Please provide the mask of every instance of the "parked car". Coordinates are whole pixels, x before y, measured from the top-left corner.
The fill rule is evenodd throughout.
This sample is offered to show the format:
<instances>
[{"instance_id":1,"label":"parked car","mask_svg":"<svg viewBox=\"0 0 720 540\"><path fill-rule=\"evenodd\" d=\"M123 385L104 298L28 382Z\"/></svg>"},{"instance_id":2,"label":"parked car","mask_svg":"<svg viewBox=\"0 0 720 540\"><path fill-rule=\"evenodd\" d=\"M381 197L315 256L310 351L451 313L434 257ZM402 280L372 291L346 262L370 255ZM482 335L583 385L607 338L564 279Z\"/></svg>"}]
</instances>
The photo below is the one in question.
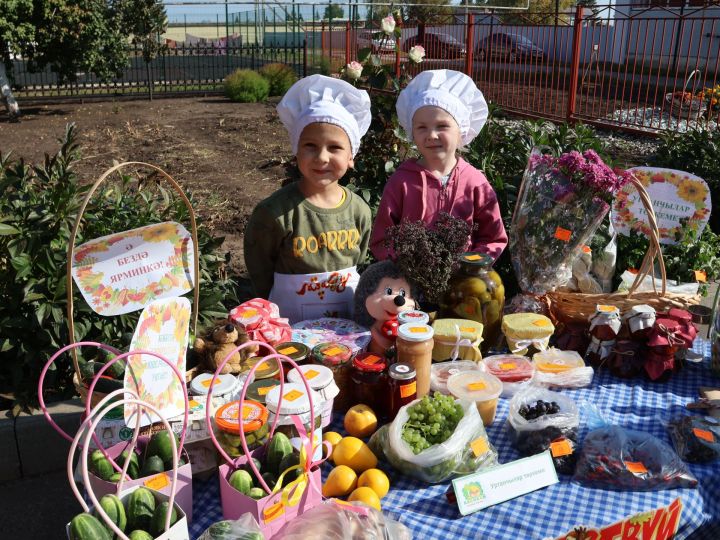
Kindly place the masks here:
<instances>
[{"instance_id":1,"label":"parked car","mask_svg":"<svg viewBox=\"0 0 720 540\"><path fill-rule=\"evenodd\" d=\"M543 60L545 56L544 51L530 40L522 35L503 32L497 32L480 40L475 49L475 54L476 60L481 61L485 60L489 54L491 57L510 62L515 62L521 59L530 60Z\"/></svg>"},{"instance_id":2,"label":"parked car","mask_svg":"<svg viewBox=\"0 0 720 540\"><path fill-rule=\"evenodd\" d=\"M410 37L402 43L403 51L408 52L414 45L421 45L425 48L426 58L447 59L459 58L466 55L466 49L464 43L449 34L432 29L426 29L424 33L424 39L420 40L418 35Z\"/></svg>"},{"instance_id":3,"label":"parked car","mask_svg":"<svg viewBox=\"0 0 720 540\"><path fill-rule=\"evenodd\" d=\"M381 31L365 30L357 30L357 41L358 49L370 48L373 54L382 53L391 53L395 51L396 44L395 40L392 36L388 36Z\"/></svg>"}]
</instances>

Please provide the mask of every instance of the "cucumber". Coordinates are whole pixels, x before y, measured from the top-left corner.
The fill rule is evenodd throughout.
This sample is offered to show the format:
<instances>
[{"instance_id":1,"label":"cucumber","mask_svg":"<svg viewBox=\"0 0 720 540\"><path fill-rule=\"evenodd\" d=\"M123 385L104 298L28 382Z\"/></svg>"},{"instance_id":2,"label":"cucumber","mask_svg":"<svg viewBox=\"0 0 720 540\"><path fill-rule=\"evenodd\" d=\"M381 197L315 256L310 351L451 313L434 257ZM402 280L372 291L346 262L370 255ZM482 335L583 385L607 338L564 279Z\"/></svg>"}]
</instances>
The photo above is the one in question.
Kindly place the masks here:
<instances>
[{"instance_id":1,"label":"cucumber","mask_svg":"<svg viewBox=\"0 0 720 540\"><path fill-rule=\"evenodd\" d=\"M293 451L293 448L287 436L277 431L273 436L268 446L266 458L266 465L265 470L278 476L283 470L279 470L282 459Z\"/></svg>"},{"instance_id":2,"label":"cucumber","mask_svg":"<svg viewBox=\"0 0 720 540\"><path fill-rule=\"evenodd\" d=\"M70 523L70 540L111 540L111 536L103 524L97 518L90 514L86 513L82 513L75 516Z\"/></svg>"},{"instance_id":3,"label":"cucumber","mask_svg":"<svg viewBox=\"0 0 720 540\"><path fill-rule=\"evenodd\" d=\"M140 477L145 477L164 472L165 470L165 466L163 462L159 456L152 455L146 458L140 471Z\"/></svg>"},{"instance_id":4,"label":"cucumber","mask_svg":"<svg viewBox=\"0 0 720 540\"><path fill-rule=\"evenodd\" d=\"M115 472L114 468L108 459L104 455L100 449L93 451L90 458L90 470L97 476L103 480L109 481Z\"/></svg>"},{"instance_id":5,"label":"cucumber","mask_svg":"<svg viewBox=\"0 0 720 540\"><path fill-rule=\"evenodd\" d=\"M172 466L173 452L170 437L171 435L165 429L152 435L145 452L145 456L146 460L150 456L158 456L168 468ZM179 447L179 439L173 432L172 436L174 436L176 441L176 447Z\"/></svg>"},{"instance_id":6,"label":"cucumber","mask_svg":"<svg viewBox=\"0 0 720 540\"><path fill-rule=\"evenodd\" d=\"M131 532L129 536L129 540L154 540L152 535L143 530L135 530Z\"/></svg>"},{"instance_id":7,"label":"cucumber","mask_svg":"<svg viewBox=\"0 0 720 540\"><path fill-rule=\"evenodd\" d=\"M281 462L279 468L279 474L281 474L291 467L295 466L300 464L300 456L298 452L292 452L284 457ZM285 485L294 480L300 475L301 470L296 468L286 474L283 479Z\"/></svg>"},{"instance_id":8,"label":"cucumber","mask_svg":"<svg viewBox=\"0 0 720 540\"><path fill-rule=\"evenodd\" d=\"M256 500L259 500L265 497L267 494L264 489L258 487L255 487L251 488L248 494L250 497Z\"/></svg>"},{"instance_id":9,"label":"cucumber","mask_svg":"<svg viewBox=\"0 0 720 540\"><path fill-rule=\"evenodd\" d=\"M249 463L249 462L246 463L240 466L241 469L245 470L253 476L254 476L255 473L253 472L252 468ZM263 471L261 461L255 458L251 458L258 471L258 472L262 473Z\"/></svg>"},{"instance_id":10,"label":"cucumber","mask_svg":"<svg viewBox=\"0 0 720 540\"><path fill-rule=\"evenodd\" d=\"M134 451L130 453L130 462L128 466L127 472L128 476L132 479L137 479L139 476L139 471L140 471L138 454ZM128 455L128 450L124 450L120 455L120 457L117 461L118 465L122 467L123 466Z\"/></svg>"},{"instance_id":11,"label":"cucumber","mask_svg":"<svg viewBox=\"0 0 720 540\"><path fill-rule=\"evenodd\" d=\"M158 536L165 531L165 521L167 513L170 509L169 501L164 501L156 507L152 518L150 531L154 536ZM171 510L170 526L177 522L177 513L174 507Z\"/></svg>"},{"instance_id":12,"label":"cucumber","mask_svg":"<svg viewBox=\"0 0 720 540\"><path fill-rule=\"evenodd\" d=\"M120 530L124 532L126 527L127 521L125 509L122 502L116 495L109 494L102 497L99 502L103 509L107 514L110 519ZM103 523L110 534L114 534L111 528L107 524ZM102 519L97 509L95 509L95 516L102 521Z\"/></svg>"},{"instance_id":13,"label":"cucumber","mask_svg":"<svg viewBox=\"0 0 720 540\"><path fill-rule=\"evenodd\" d=\"M156 506L156 501L151 491L144 487L140 487L130 494L128 501L127 512L127 525L130 530L140 529L149 530L152 519Z\"/></svg>"},{"instance_id":14,"label":"cucumber","mask_svg":"<svg viewBox=\"0 0 720 540\"><path fill-rule=\"evenodd\" d=\"M277 477L271 473L267 472L263 472L261 476L265 482L271 490L274 489L275 485L277 482ZM258 487L260 487L259 484Z\"/></svg>"},{"instance_id":15,"label":"cucumber","mask_svg":"<svg viewBox=\"0 0 720 540\"><path fill-rule=\"evenodd\" d=\"M253 487L253 480L251 475L246 471L241 469L233 472L229 478L228 481L231 486L240 492L246 495L249 495L250 491Z\"/></svg>"},{"instance_id":16,"label":"cucumber","mask_svg":"<svg viewBox=\"0 0 720 540\"><path fill-rule=\"evenodd\" d=\"M110 482L115 483L119 482L121 477L121 474L118 472L114 472L116 473L113 473L109 480Z\"/></svg>"}]
</instances>

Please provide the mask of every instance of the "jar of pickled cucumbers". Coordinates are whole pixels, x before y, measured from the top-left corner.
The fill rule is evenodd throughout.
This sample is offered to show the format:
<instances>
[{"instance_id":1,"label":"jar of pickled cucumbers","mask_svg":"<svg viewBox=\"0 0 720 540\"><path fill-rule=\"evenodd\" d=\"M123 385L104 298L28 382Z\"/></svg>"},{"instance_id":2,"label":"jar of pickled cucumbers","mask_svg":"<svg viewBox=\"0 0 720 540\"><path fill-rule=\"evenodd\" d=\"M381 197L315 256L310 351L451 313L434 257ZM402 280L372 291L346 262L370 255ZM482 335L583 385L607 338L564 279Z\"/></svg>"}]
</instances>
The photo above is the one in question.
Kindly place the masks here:
<instances>
[{"instance_id":1,"label":"jar of pickled cucumbers","mask_svg":"<svg viewBox=\"0 0 720 540\"><path fill-rule=\"evenodd\" d=\"M460 268L450 281L448 291L440 305L446 316L474 320L483 324L483 352L496 343L499 335L503 309L505 300L505 290L500 276L492 268L494 261L491 256L483 253L468 252L461 255L460 260Z\"/></svg>"}]
</instances>

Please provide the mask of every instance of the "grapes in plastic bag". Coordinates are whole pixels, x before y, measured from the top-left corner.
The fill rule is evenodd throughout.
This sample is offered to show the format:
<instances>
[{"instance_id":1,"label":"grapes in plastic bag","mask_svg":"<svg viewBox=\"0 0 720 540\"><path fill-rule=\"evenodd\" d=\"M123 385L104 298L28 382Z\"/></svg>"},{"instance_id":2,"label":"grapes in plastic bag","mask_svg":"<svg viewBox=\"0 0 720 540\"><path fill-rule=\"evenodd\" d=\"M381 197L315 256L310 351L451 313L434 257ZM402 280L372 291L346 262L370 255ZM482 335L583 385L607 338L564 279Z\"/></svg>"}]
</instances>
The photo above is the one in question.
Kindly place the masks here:
<instances>
[{"instance_id":1,"label":"grapes in plastic bag","mask_svg":"<svg viewBox=\"0 0 720 540\"><path fill-rule=\"evenodd\" d=\"M683 460L692 463L706 463L720 458L720 422L711 418L705 418L694 416L679 416L669 422L668 429L675 449Z\"/></svg>"},{"instance_id":2,"label":"grapes in plastic bag","mask_svg":"<svg viewBox=\"0 0 720 540\"><path fill-rule=\"evenodd\" d=\"M585 438L573 479L585 486L626 491L652 491L677 488L693 488L697 486L697 480L670 446L657 438L647 433L625 429L618 426L609 426L592 431Z\"/></svg>"}]
</instances>

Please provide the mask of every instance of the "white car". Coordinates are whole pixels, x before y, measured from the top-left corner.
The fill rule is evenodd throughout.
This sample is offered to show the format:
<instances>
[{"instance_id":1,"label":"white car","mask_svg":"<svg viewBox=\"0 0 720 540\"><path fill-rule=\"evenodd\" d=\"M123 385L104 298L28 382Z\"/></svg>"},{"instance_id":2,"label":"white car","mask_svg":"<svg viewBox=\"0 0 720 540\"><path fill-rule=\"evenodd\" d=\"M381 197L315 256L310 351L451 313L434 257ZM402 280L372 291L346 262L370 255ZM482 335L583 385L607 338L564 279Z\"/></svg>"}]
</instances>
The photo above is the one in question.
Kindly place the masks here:
<instances>
[{"instance_id":1,"label":"white car","mask_svg":"<svg viewBox=\"0 0 720 540\"><path fill-rule=\"evenodd\" d=\"M385 34L381 31L375 31L367 29L369 30L358 30L356 35L357 43L359 49L366 48L370 48L372 53L391 53L395 51L396 42L394 38Z\"/></svg>"}]
</instances>

